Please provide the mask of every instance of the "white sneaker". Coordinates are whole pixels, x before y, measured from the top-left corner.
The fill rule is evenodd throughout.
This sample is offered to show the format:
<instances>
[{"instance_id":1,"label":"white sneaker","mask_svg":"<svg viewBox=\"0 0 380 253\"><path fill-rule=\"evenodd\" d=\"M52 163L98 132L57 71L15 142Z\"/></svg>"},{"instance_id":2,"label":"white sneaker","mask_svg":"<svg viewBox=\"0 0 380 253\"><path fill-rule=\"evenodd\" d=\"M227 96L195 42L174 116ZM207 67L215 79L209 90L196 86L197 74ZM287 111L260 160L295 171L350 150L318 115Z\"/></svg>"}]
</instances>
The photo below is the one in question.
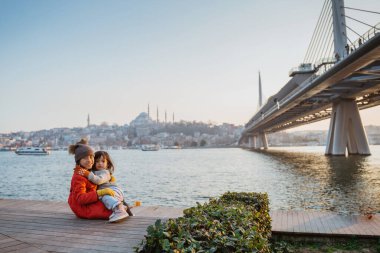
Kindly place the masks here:
<instances>
[{"instance_id":1,"label":"white sneaker","mask_svg":"<svg viewBox=\"0 0 380 253\"><path fill-rule=\"evenodd\" d=\"M109 218L109 222L114 223L114 222L118 222L125 219L129 216L127 212L125 210L122 204L121 204L115 208L113 212L110 216Z\"/></svg>"}]
</instances>

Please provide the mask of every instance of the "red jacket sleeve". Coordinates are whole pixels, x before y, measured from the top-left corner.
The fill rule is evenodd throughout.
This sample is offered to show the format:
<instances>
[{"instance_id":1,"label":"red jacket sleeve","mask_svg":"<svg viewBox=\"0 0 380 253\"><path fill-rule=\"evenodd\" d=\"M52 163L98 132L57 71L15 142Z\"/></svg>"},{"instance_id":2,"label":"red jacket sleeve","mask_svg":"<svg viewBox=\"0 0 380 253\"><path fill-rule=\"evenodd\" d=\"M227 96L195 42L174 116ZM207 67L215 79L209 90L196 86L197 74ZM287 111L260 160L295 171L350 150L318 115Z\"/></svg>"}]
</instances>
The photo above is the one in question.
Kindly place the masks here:
<instances>
[{"instance_id":1,"label":"red jacket sleeve","mask_svg":"<svg viewBox=\"0 0 380 253\"><path fill-rule=\"evenodd\" d=\"M98 196L96 190L96 185L94 185L88 181L88 179L82 176L78 175L74 175L73 178L71 188L71 193L74 198L78 204L83 205L89 204L98 201Z\"/></svg>"}]
</instances>

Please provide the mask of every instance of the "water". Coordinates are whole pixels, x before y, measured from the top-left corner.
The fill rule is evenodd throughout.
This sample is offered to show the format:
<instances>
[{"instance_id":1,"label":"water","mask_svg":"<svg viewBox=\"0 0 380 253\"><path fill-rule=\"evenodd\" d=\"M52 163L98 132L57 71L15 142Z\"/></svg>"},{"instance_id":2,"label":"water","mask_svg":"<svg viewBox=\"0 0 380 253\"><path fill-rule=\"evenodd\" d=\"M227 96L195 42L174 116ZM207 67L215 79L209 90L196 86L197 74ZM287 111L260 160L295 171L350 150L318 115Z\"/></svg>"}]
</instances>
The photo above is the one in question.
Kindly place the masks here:
<instances>
[{"instance_id":1,"label":"water","mask_svg":"<svg viewBox=\"0 0 380 253\"><path fill-rule=\"evenodd\" d=\"M145 205L157 205L181 207L193 206L197 202L204 202L227 191L251 191L268 193L271 209L300 210L310 209L319 210L327 210L350 214L362 213L370 210L380 212L380 146L371 146L372 156L330 157L324 155L324 147L271 148L268 152L255 152L239 149L203 149L161 150L157 152L145 152L138 150L113 150L109 152L116 166L115 173L118 184L123 187L128 202L139 200ZM0 198L6 198L67 201L74 162L74 158L63 151L53 151L50 156L19 156L11 152L0 152Z\"/></svg>"}]
</instances>

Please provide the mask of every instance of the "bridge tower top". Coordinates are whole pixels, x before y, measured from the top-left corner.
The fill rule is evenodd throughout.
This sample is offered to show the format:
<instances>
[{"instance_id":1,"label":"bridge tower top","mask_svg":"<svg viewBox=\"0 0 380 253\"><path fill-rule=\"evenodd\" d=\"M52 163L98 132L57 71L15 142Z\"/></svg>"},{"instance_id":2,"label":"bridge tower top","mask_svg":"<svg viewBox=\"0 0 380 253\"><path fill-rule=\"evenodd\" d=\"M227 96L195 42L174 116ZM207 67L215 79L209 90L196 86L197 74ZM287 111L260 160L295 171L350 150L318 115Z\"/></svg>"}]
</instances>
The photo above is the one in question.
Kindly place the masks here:
<instances>
[{"instance_id":1,"label":"bridge tower top","mask_svg":"<svg viewBox=\"0 0 380 253\"><path fill-rule=\"evenodd\" d=\"M332 2L332 9L333 23L334 45L334 53L337 59L342 57L343 56L345 51L345 47L347 44L347 37L345 20L344 1L345 0L331 0Z\"/></svg>"}]
</instances>

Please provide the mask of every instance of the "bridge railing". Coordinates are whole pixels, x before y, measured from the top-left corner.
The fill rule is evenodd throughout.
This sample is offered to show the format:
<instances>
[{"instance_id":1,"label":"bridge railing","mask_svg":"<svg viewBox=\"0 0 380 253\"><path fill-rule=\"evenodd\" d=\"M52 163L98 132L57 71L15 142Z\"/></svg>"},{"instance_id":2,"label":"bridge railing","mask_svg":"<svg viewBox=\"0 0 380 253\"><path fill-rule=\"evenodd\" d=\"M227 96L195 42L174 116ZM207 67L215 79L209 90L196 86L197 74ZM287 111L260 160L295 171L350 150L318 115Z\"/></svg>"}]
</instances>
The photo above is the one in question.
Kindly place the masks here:
<instances>
[{"instance_id":1,"label":"bridge railing","mask_svg":"<svg viewBox=\"0 0 380 253\"><path fill-rule=\"evenodd\" d=\"M344 54L341 59L337 59L334 57L323 58L318 60L314 65L316 72L315 74L319 76L325 73L326 72L331 68L339 61L347 57L361 46L364 44L379 33L380 33L380 23L378 23L372 27L366 32L356 40L349 45L348 43L345 54Z\"/></svg>"},{"instance_id":2,"label":"bridge railing","mask_svg":"<svg viewBox=\"0 0 380 253\"><path fill-rule=\"evenodd\" d=\"M351 51L358 49L361 45L365 43L369 40L375 36L376 36L376 34L380 33L380 23L377 23L376 25L372 27L365 33L355 41L353 42L351 46L352 46Z\"/></svg>"}]
</instances>

